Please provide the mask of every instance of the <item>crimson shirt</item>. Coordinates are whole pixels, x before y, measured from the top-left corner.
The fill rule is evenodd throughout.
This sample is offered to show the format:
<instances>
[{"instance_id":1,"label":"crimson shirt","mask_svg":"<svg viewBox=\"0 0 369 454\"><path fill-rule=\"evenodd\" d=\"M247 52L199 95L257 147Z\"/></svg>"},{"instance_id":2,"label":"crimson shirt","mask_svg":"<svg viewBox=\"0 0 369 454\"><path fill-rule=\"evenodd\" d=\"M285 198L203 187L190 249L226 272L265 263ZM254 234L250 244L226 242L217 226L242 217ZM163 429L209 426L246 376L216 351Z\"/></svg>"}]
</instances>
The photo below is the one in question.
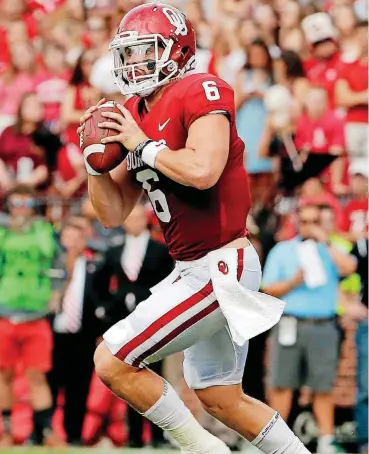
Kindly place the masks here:
<instances>
[{"instance_id":1,"label":"crimson shirt","mask_svg":"<svg viewBox=\"0 0 369 454\"><path fill-rule=\"evenodd\" d=\"M336 52L330 59L324 60L320 60L312 58L304 62L304 66L307 77L313 86L318 86L327 90L330 108L335 108L335 98L334 89L338 74L343 64L340 52Z\"/></svg>"},{"instance_id":2,"label":"crimson shirt","mask_svg":"<svg viewBox=\"0 0 369 454\"><path fill-rule=\"evenodd\" d=\"M328 110L321 118L313 119L306 114L301 115L297 122L296 131L295 142L297 149L308 148L313 153L328 153L330 148L336 146L345 149L345 144L344 123L342 119L337 116L334 112Z\"/></svg>"},{"instance_id":3,"label":"crimson shirt","mask_svg":"<svg viewBox=\"0 0 369 454\"><path fill-rule=\"evenodd\" d=\"M44 118L45 122L50 123L55 122L60 120L60 116L61 104L62 104L70 75L67 71L63 74L59 75L55 75L45 70L36 78L36 92L40 101L41 101L44 107Z\"/></svg>"},{"instance_id":4,"label":"crimson shirt","mask_svg":"<svg viewBox=\"0 0 369 454\"><path fill-rule=\"evenodd\" d=\"M358 60L354 62L344 64L341 68L338 74L338 79L345 80L352 91L357 92L368 90L368 63L363 63ZM353 106L347 109L346 121L351 122L368 123L368 104L364 104Z\"/></svg>"},{"instance_id":5,"label":"crimson shirt","mask_svg":"<svg viewBox=\"0 0 369 454\"><path fill-rule=\"evenodd\" d=\"M296 129L295 144L298 150L305 148L309 149L311 153L321 154L322 153L329 153L332 147L339 147L345 151L345 140L344 121L332 111L328 110L323 117L316 119L312 119L306 114L301 115L297 123ZM331 191L332 181L331 169L329 167L323 172L322 177L325 183L327 190ZM347 185L348 183L348 166L345 159L344 172L341 183Z\"/></svg>"},{"instance_id":6,"label":"crimson shirt","mask_svg":"<svg viewBox=\"0 0 369 454\"><path fill-rule=\"evenodd\" d=\"M140 97L132 97L127 101L126 106L147 136L155 140L165 139L169 148L174 151L185 147L190 125L200 117L217 110L226 111L229 117L231 130L228 161L219 181L212 188L202 191L179 184L144 163L135 154L130 153L125 161L134 181L145 189L160 222L166 242L173 258L177 260L195 260L247 233L245 229L247 215L251 205L248 178L243 164L244 144L237 134L235 119L234 93L231 87L220 79L209 74L195 74L184 78L167 88L162 97L148 113L142 113L143 102Z\"/></svg>"},{"instance_id":7,"label":"crimson shirt","mask_svg":"<svg viewBox=\"0 0 369 454\"><path fill-rule=\"evenodd\" d=\"M33 162L33 168L36 168L41 165L46 165L46 163L42 151L37 148L29 135L21 134L17 134L12 126L5 128L0 137L0 159L3 160L6 166L16 173L19 159L25 157L30 158Z\"/></svg>"}]
</instances>

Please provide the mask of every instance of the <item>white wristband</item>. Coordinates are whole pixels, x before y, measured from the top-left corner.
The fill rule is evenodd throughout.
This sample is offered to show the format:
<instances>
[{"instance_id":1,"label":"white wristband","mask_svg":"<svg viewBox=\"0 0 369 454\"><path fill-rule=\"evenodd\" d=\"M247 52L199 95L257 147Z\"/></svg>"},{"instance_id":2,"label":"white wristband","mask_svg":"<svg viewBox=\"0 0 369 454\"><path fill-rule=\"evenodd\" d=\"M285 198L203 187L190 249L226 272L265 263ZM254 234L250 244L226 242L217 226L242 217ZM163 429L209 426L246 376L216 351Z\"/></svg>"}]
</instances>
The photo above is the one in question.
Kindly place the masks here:
<instances>
[{"instance_id":1,"label":"white wristband","mask_svg":"<svg viewBox=\"0 0 369 454\"><path fill-rule=\"evenodd\" d=\"M143 161L150 166L150 167L155 168L155 161L158 153L164 149L168 148L166 141L163 139L159 141L150 142L143 148L141 156L142 161Z\"/></svg>"}]
</instances>

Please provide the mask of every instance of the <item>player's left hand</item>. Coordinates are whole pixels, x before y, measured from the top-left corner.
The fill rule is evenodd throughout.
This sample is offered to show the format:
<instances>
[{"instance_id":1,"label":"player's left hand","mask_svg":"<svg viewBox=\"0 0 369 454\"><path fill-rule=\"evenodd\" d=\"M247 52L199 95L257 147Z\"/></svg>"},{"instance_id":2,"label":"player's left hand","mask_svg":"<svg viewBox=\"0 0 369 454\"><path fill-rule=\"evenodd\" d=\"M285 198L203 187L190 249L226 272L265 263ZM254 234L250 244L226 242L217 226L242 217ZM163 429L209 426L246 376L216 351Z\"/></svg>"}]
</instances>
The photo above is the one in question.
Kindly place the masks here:
<instances>
[{"instance_id":1,"label":"player's left hand","mask_svg":"<svg viewBox=\"0 0 369 454\"><path fill-rule=\"evenodd\" d=\"M113 136L107 136L100 141L104 144L114 142L119 142L132 153L139 144L148 138L144 132L139 127L129 111L125 107L118 103L117 106L121 112L121 114L105 111L100 114L108 119L108 120L97 124L99 127L112 129L118 131L118 134ZM116 121L109 121L109 119L114 120Z\"/></svg>"}]
</instances>

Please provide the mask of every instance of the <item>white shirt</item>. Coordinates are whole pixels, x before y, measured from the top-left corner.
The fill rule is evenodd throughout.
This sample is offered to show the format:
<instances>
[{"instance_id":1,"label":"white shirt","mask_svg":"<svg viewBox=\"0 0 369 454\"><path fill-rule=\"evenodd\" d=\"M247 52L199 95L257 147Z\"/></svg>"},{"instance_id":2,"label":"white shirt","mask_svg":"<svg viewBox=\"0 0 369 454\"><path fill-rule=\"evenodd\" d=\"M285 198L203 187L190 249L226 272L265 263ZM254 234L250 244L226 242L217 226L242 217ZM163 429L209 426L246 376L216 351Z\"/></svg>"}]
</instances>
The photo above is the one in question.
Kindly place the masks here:
<instances>
[{"instance_id":1,"label":"white shirt","mask_svg":"<svg viewBox=\"0 0 369 454\"><path fill-rule=\"evenodd\" d=\"M56 315L54 322L54 330L59 333L76 332L80 331L82 318L86 275L86 259L83 255L76 259L71 280L64 295L62 303L62 312ZM72 321L72 329L70 329L70 324Z\"/></svg>"},{"instance_id":2,"label":"white shirt","mask_svg":"<svg viewBox=\"0 0 369 454\"><path fill-rule=\"evenodd\" d=\"M135 236L127 234L125 238L125 243L122 254L121 258L121 262L122 268L127 276L131 281L135 281L139 274L146 252L148 244L150 238L150 234L148 230L146 230L138 236Z\"/></svg>"}]
</instances>

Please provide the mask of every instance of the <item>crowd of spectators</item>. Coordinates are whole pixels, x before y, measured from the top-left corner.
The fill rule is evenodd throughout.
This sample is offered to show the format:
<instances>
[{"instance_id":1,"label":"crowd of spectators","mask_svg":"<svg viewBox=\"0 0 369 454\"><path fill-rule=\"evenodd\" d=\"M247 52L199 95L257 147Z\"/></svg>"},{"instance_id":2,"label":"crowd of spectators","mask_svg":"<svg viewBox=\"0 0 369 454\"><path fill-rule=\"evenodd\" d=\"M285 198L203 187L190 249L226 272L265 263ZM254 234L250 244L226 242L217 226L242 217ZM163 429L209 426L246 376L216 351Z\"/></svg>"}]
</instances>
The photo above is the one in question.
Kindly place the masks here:
<instances>
[{"instance_id":1,"label":"crowd of spectators","mask_svg":"<svg viewBox=\"0 0 369 454\"><path fill-rule=\"evenodd\" d=\"M193 24L197 34L197 71L214 73L234 87L238 130L246 145L245 166L250 176L253 206L246 224L263 263L267 262L266 289L274 282L271 260L277 255L274 248L268 266L268 253L282 241L290 241L300 233L303 209L325 229L324 241L359 257L368 234L368 32L366 1L360 0L166 0L184 11ZM45 218L58 234L65 220L76 227L75 236L82 230L90 260L118 244L124 232L120 229L106 230L100 225L86 196L87 176L76 130L82 113L104 96L108 99L123 99L112 79L108 45L122 16L143 0L0 0L0 223L7 224L12 207L9 194L20 185L30 188L37 213ZM340 283L336 314L359 323L358 342L361 376L367 365L367 296L360 302L360 282L357 276ZM306 284L296 264L280 279L292 279L290 291ZM367 411L368 387L358 376L361 416ZM161 242L161 234L152 212L147 209L152 236ZM288 388L298 386L273 375L273 366L271 384ZM365 426L360 426L361 447L366 452ZM38 424L46 419L45 415L38 415ZM43 378L37 377L33 380L39 385Z\"/></svg>"}]
</instances>

